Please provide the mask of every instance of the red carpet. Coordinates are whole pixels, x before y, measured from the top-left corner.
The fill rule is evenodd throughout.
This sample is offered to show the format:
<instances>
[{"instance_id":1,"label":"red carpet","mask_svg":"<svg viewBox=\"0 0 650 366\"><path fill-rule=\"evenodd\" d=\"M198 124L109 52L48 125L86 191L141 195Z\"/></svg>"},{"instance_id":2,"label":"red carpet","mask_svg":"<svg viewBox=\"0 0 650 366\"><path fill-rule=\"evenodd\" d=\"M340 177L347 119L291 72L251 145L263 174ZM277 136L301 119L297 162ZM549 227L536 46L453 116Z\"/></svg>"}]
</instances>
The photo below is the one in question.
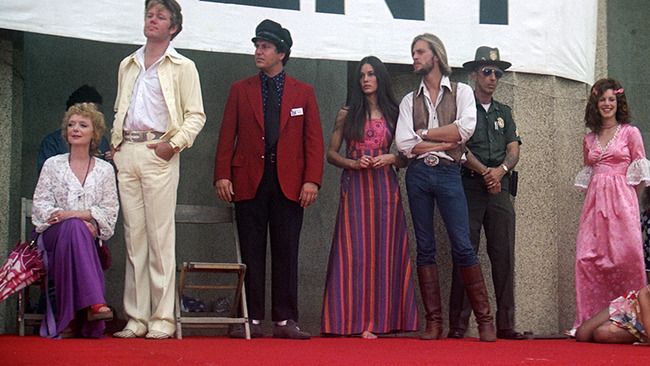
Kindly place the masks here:
<instances>
[{"instance_id":1,"label":"red carpet","mask_svg":"<svg viewBox=\"0 0 650 366\"><path fill-rule=\"evenodd\" d=\"M99 340L68 339L64 340L47 340L35 336L23 337L4 335L0 337L0 365L82 365L86 366L105 365L318 365L530 365L646 365L650 363L650 347L626 345L607 345L576 343L572 340L501 341L494 343L482 343L475 339L431 341L427 342L412 338L386 338L375 340L365 340L358 338L314 338L309 341L291 341L268 338L251 340L233 340L222 337L189 337L182 340L170 340L156 341L140 339L126 340L107 338Z\"/></svg>"}]
</instances>

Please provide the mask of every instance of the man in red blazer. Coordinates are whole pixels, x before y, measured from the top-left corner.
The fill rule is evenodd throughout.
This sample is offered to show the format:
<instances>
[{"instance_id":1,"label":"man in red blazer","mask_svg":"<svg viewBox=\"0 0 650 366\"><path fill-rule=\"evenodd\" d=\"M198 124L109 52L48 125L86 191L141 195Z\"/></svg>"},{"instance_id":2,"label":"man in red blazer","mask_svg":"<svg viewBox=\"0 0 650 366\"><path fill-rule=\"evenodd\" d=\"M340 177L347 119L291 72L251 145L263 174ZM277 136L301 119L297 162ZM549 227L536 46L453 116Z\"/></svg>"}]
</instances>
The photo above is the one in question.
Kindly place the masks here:
<instances>
[{"instance_id":1,"label":"man in red blazer","mask_svg":"<svg viewBox=\"0 0 650 366\"><path fill-rule=\"evenodd\" d=\"M215 157L214 183L217 196L223 201L234 202L243 262L248 266L245 280L248 310L253 338L263 336L261 325L265 312L265 273L267 242L267 227L270 234L272 262L272 319L274 323L273 336L277 338L309 339L310 335L297 327L298 249L304 209L316 200L323 174L323 142L319 111L313 87L287 75L283 69L290 56L292 41L289 31L274 21L264 20L256 27L256 35L252 40L255 45L255 63L260 73L232 85L225 109ZM230 333L231 337L243 337L243 327L233 327Z\"/></svg>"}]
</instances>

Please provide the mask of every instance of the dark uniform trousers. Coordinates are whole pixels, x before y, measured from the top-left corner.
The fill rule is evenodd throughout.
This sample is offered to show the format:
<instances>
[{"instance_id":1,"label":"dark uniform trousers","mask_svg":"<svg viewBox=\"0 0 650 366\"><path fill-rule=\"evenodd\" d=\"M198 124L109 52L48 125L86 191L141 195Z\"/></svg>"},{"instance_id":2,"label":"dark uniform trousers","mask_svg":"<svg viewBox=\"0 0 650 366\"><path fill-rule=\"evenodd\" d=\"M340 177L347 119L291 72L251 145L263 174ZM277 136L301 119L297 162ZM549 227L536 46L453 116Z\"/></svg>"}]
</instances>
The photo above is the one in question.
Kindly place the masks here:
<instances>
[{"instance_id":1,"label":"dark uniform trousers","mask_svg":"<svg viewBox=\"0 0 650 366\"><path fill-rule=\"evenodd\" d=\"M245 280L249 319L263 320L265 316L265 308L267 229L270 237L272 272L271 287L272 295L272 321L280 321L290 319L298 321L297 295L298 291L298 247L303 218L303 209L297 202L287 199L282 192L278 179L276 163L267 158L262 179L254 199L235 202L235 208L239 234L242 260L247 266Z\"/></svg>"},{"instance_id":2,"label":"dark uniform trousers","mask_svg":"<svg viewBox=\"0 0 650 366\"><path fill-rule=\"evenodd\" d=\"M468 204L471 243L477 253L481 237L481 228L484 228L487 241L487 251L491 264L493 283L497 302L496 323L498 330L508 330L514 328L514 253L515 231L515 213L508 189L509 185L509 173L503 177L501 183L502 191L496 195L488 193L481 175L463 169L463 184ZM450 298L450 329L467 329L471 308L463 287L457 268L454 268Z\"/></svg>"}]
</instances>

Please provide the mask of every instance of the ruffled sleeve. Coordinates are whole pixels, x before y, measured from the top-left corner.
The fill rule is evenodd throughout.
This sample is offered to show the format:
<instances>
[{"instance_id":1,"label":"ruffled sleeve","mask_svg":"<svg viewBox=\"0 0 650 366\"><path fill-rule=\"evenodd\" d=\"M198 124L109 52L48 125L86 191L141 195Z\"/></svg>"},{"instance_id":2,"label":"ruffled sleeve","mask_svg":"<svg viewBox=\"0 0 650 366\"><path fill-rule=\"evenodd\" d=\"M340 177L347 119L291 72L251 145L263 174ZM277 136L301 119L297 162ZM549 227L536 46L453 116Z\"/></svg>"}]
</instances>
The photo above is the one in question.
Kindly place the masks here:
<instances>
[{"instance_id":1,"label":"ruffled sleeve","mask_svg":"<svg viewBox=\"0 0 650 366\"><path fill-rule=\"evenodd\" d=\"M592 176L592 167L588 163L588 158L590 139L593 135L591 134L584 135L582 147L583 151L583 160L584 166L582 170L578 174L575 178L574 182L574 186L579 188L581 190L585 190L587 189Z\"/></svg>"},{"instance_id":2,"label":"ruffled sleeve","mask_svg":"<svg viewBox=\"0 0 650 366\"><path fill-rule=\"evenodd\" d=\"M37 232L41 233L51 226L47 222L53 212L61 209L57 204L53 187L58 181L56 175L57 168L56 165L56 158L54 157L45 161L38 180L33 197L32 214L32 222Z\"/></svg>"},{"instance_id":3,"label":"ruffled sleeve","mask_svg":"<svg viewBox=\"0 0 650 366\"><path fill-rule=\"evenodd\" d=\"M592 176L592 167L590 166L585 166L577 175L574 182L574 186L580 188L581 190L585 190L587 189Z\"/></svg>"},{"instance_id":4,"label":"ruffled sleeve","mask_svg":"<svg viewBox=\"0 0 650 366\"><path fill-rule=\"evenodd\" d=\"M119 209L119 202L117 194L114 171L111 165L96 158L97 176L97 180L93 188L94 191L92 195L94 199L89 208L91 215L96 222L98 227L98 237L103 240L109 239L114 233L115 226Z\"/></svg>"},{"instance_id":5,"label":"ruffled sleeve","mask_svg":"<svg viewBox=\"0 0 650 366\"><path fill-rule=\"evenodd\" d=\"M641 133L637 127L629 125L630 129L630 132L628 136L628 145L632 162L628 168L626 176L628 184L636 186L642 182L644 182L646 186L650 186L650 163L645 155L645 150Z\"/></svg>"},{"instance_id":6,"label":"ruffled sleeve","mask_svg":"<svg viewBox=\"0 0 650 366\"><path fill-rule=\"evenodd\" d=\"M629 185L633 185L635 186L643 182L645 186L650 186L650 161L644 158L633 161L628 168L626 176L627 182Z\"/></svg>"}]
</instances>

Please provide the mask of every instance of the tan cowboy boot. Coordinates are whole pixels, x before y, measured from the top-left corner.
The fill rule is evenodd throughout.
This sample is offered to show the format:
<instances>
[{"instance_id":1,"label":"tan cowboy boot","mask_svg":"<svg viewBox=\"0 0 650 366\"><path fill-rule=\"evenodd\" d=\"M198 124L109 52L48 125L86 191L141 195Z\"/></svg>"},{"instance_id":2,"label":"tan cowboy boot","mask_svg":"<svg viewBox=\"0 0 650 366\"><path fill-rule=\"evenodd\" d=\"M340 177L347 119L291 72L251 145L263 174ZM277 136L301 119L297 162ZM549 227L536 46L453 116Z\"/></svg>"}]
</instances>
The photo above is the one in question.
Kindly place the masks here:
<instances>
[{"instance_id":1,"label":"tan cowboy boot","mask_svg":"<svg viewBox=\"0 0 650 366\"><path fill-rule=\"evenodd\" d=\"M436 340L441 338L443 330L442 327L442 314L437 265L431 265L419 266L417 269L420 288L426 316L426 327L424 332L420 335L420 339L425 340Z\"/></svg>"}]
</instances>

